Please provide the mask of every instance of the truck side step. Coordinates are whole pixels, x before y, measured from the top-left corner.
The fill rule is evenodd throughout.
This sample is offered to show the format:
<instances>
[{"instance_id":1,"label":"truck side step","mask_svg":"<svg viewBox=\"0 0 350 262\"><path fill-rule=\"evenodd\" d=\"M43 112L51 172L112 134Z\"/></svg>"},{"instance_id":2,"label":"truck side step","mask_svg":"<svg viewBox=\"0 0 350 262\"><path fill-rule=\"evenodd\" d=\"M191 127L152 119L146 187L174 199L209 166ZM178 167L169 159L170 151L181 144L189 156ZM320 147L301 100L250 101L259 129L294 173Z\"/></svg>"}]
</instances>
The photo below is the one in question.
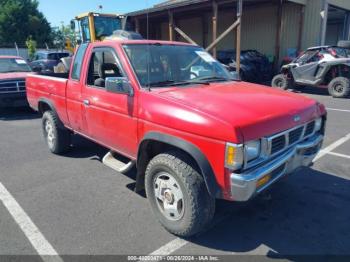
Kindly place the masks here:
<instances>
[{"instance_id":1,"label":"truck side step","mask_svg":"<svg viewBox=\"0 0 350 262\"><path fill-rule=\"evenodd\" d=\"M102 162L107 166L120 173L125 173L127 172L134 166L135 162L131 160L127 163L124 162L126 161L121 161L121 160L116 158L118 157L114 152L110 151L104 156Z\"/></svg>"}]
</instances>

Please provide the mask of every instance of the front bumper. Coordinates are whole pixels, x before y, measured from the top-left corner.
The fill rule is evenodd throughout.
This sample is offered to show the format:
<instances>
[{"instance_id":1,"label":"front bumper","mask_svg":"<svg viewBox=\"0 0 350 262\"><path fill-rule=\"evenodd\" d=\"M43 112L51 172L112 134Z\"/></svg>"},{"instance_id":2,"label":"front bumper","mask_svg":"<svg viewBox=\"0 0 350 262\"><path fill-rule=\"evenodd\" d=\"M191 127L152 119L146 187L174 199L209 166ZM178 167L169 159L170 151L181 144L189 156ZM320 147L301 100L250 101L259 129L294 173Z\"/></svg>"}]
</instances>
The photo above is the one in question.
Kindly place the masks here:
<instances>
[{"instance_id":1,"label":"front bumper","mask_svg":"<svg viewBox=\"0 0 350 262\"><path fill-rule=\"evenodd\" d=\"M0 108L11 107L21 107L28 106L28 103L26 97L26 93L24 92L17 92L15 93L6 93L0 94Z\"/></svg>"},{"instance_id":2,"label":"front bumper","mask_svg":"<svg viewBox=\"0 0 350 262\"><path fill-rule=\"evenodd\" d=\"M238 174L232 173L230 177L231 185L231 195L234 201L246 201L268 188L275 182L284 176L293 172L297 169L303 166L310 166L314 158L321 148L323 141L323 135L319 134L315 134L315 135L289 149L281 155L267 163L254 169ZM268 181L262 185L258 186L258 181L260 181L267 176L271 177Z\"/></svg>"}]
</instances>

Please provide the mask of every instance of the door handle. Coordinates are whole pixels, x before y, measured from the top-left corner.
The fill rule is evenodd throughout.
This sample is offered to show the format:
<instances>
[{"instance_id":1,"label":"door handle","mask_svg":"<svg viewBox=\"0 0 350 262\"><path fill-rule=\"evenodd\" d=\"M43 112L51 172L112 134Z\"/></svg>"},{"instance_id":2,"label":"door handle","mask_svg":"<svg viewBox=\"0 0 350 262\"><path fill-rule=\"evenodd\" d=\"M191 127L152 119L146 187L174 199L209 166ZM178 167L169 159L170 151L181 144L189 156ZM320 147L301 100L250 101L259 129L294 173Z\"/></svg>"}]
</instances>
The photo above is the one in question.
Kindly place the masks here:
<instances>
[{"instance_id":1,"label":"door handle","mask_svg":"<svg viewBox=\"0 0 350 262\"><path fill-rule=\"evenodd\" d=\"M83 102L83 103L85 106L89 106L90 105L90 101L88 99L84 99Z\"/></svg>"}]
</instances>

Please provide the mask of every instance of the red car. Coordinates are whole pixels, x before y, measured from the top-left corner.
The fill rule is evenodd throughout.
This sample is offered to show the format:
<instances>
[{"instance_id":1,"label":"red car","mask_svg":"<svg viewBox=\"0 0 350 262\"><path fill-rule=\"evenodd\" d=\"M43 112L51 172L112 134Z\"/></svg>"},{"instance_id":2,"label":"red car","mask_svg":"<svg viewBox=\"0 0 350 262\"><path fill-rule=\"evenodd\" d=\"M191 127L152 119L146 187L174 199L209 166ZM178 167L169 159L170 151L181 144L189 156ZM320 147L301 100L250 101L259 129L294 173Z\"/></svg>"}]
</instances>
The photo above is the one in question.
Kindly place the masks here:
<instances>
[{"instance_id":1,"label":"red car","mask_svg":"<svg viewBox=\"0 0 350 262\"><path fill-rule=\"evenodd\" d=\"M119 172L126 172L135 163L137 170L136 190L145 189L151 208L162 225L176 235L189 236L201 231L212 219L215 209L215 199L219 198L234 201L247 201L268 188L279 179L303 166L309 166L321 147L325 131L326 111L323 105L309 98L279 90L233 80L224 67L200 47L184 43L144 40L114 40L80 45L73 59L69 76L60 75L61 78L36 74L27 78L27 88L29 105L42 114L42 130L50 151L57 154L65 153L71 146L71 133L77 133L110 149L102 161ZM119 160L118 153L130 160L124 164Z\"/></svg>"},{"instance_id":2,"label":"red car","mask_svg":"<svg viewBox=\"0 0 350 262\"><path fill-rule=\"evenodd\" d=\"M26 106L28 105L26 97L25 79L27 75L31 72L31 69L23 58L15 56L0 56L0 108L15 107Z\"/></svg>"}]
</instances>

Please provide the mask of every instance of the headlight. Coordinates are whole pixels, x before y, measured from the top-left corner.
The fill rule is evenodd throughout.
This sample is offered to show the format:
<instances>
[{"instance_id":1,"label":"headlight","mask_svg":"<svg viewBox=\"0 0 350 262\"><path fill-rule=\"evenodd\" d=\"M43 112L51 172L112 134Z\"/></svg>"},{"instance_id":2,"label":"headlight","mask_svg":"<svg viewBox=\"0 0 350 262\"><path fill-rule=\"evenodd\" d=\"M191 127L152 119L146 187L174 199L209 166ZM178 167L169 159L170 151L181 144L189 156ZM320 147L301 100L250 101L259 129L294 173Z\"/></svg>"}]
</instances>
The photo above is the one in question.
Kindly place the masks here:
<instances>
[{"instance_id":1,"label":"headlight","mask_svg":"<svg viewBox=\"0 0 350 262\"><path fill-rule=\"evenodd\" d=\"M322 118L319 118L315 120L315 132L319 131L321 129L322 125Z\"/></svg>"},{"instance_id":2,"label":"headlight","mask_svg":"<svg viewBox=\"0 0 350 262\"><path fill-rule=\"evenodd\" d=\"M248 162L257 158L260 156L261 148L261 144L260 140L254 140L256 141L251 141L246 143L245 146L245 155L247 159L247 163Z\"/></svg>"},{"instance_id":3,"label":"headlight","mask_svg":"<svg viewBox=\"0 0 350 262\"><path fill-rule=\"evenodd\" d=\"M242 167L243 163L243 145L240 145L229 143L226 144L225 159L225 167L226 167L232 170L237 170Z\"/></svg>"}]
</instances>

